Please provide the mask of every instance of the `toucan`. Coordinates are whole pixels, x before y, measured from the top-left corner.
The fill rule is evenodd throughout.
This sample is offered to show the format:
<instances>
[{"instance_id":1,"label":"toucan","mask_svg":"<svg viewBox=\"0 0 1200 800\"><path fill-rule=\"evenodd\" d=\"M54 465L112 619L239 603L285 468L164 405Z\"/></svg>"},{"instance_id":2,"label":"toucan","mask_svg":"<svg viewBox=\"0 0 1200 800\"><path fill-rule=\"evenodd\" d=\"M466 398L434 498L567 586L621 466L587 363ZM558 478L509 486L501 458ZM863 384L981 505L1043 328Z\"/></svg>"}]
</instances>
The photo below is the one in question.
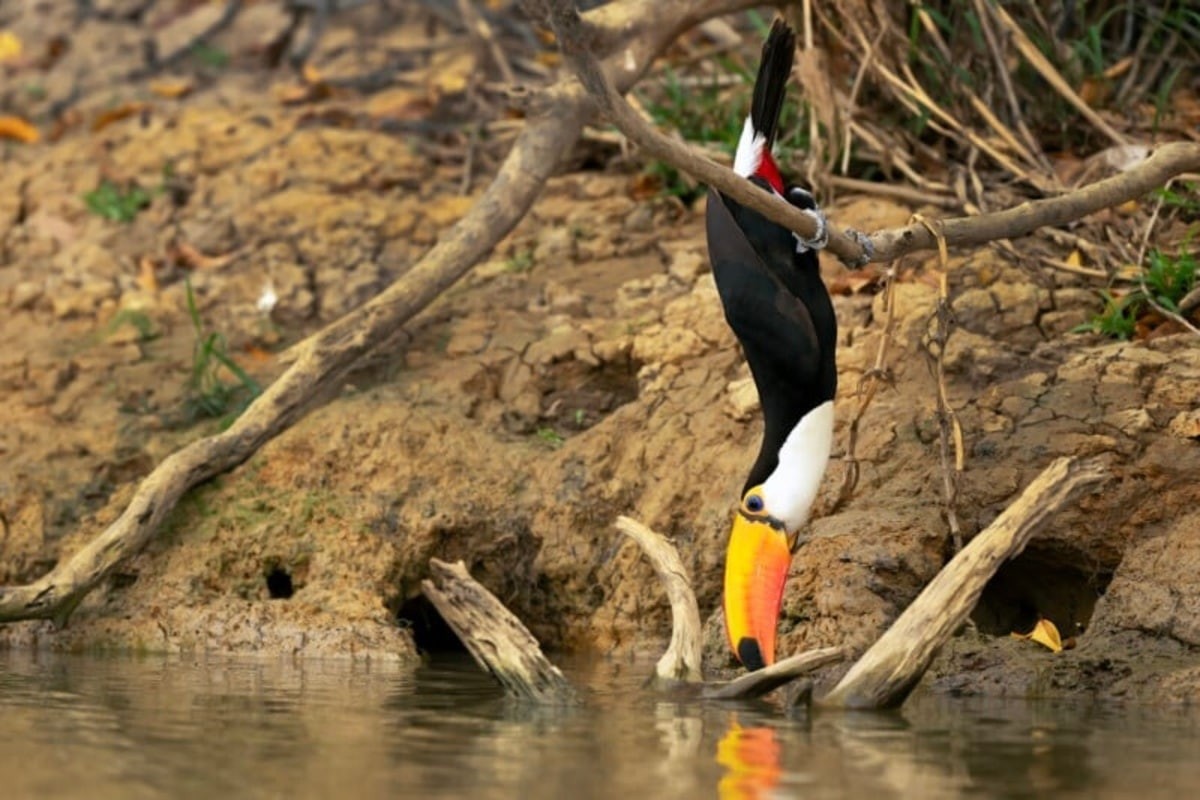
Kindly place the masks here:
<instances>
[{"instance_id":1,"label":"toucan","mask_svg":"<svg viewBox=\"0 0 1200 800\"><path fill-rule=\"evenodd\" d=\"M712 269L727 321L740 344L758 392L764 423L760 450L746 480L729 539L724 574L724 614L729 643L738 660L750 670L774 663L776 630L786 577L802 526L806 523L830 454L834 422L836 319L830 296L820 276L816 242L809 241L710 188L707 199L706 232ZM735 154L734 171L762 189L782 197L800 209L819 216L814 197L800 185L787 185L771 152L793 63L796 36L782 20L776 20L764 45L751 105Z\"/></svg>"}]
</instances>

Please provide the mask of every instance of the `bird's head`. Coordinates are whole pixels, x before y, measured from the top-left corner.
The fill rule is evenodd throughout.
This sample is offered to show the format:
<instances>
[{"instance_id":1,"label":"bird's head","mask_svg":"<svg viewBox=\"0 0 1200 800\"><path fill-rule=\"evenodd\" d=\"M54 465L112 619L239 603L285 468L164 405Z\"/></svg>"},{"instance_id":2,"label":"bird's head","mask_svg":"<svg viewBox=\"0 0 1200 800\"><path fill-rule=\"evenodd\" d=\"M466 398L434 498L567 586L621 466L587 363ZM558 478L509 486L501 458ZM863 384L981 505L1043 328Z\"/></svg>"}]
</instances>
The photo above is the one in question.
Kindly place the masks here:
<instances>
[{"instance_id":1,"label":"bird's head","mask_svg":"<svg viewBox=\"0 0 1200 800\"><path fill-rule=\"evenodd\" d=\"M786 577L790 566L796 535L779 516L773 514L765 485L748 488L735 514L726 557L724 602L726 626L731 649L748 669L759 669L774 662L776 629Z\"/></svg>"},{"instance_id":2,"label":"bird's head","mask_svg":"<svg viewBox=\"0 0 1200 800\"><path fill-rule=\"evenodd\" d=\"M818 492L832 444L833 404L829 399L803 415L779 445L779 437L770 433L764 438L763 452L752 470L734 517L727 551L724 584L725 621L731 649L747 669L755 670L774 663L777 625L785 582L798 541ZM770 398L766 406L769 421L779 417ZM777 426L768 423L768 432Z\"/></svg>"}]
</instances>

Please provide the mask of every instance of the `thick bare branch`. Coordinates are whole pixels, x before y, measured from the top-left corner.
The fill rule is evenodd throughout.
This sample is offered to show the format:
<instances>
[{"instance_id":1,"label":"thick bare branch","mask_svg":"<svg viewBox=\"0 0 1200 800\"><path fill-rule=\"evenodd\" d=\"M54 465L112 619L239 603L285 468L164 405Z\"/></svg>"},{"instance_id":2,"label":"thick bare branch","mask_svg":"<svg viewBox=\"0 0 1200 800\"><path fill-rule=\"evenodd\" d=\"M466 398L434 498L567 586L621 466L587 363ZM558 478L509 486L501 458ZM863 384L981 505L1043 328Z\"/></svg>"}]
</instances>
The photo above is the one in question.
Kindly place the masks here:
<instances>
[{"instance_id":1,"label":"thick bare branch","mask_svg":"<svg viewBox=\"0 0 1200 800\"><path fill-rule=\"evenodd\" d=\"M586 31L570 3L556 0L544 4L561 46L580 79L610 121L649 158L662 160L803 236L812 238L817 232L814 220L777 196L763 192L724 167L708 159L685 144L660 134L629 105L588 50ZM1022 236L1040 227L1061 225L1144 195L1179 174L1200 169L1200 143L1176 142L1157 146L1143 162L1118 175L1056 197L1028 202L1002 212L943 220L939 224L948 246L962 247ZM828 249L849 265L891 261L908 253L936 248L936 238L926 226L920 224L875 232L869 236L830 225Z\"/></svg>"},{"instance_id":2,"label":"thick bare branch","mask_svg":"<svg viewBox=\"0 0 1200 800\"><path fill-rule=\"evenodd\" d=\"M1047 467L992 524L980 533L949 562L901 616L857 662L830 693L819 702L823 706L863 709L881 709L899 706L920 679L939 648L968 617L988 581L1005 561L1020 553L1038 526L1071 499L1106 478L1106 471L1098 461L1060 458Z\"/></svg>"}]
</instances>

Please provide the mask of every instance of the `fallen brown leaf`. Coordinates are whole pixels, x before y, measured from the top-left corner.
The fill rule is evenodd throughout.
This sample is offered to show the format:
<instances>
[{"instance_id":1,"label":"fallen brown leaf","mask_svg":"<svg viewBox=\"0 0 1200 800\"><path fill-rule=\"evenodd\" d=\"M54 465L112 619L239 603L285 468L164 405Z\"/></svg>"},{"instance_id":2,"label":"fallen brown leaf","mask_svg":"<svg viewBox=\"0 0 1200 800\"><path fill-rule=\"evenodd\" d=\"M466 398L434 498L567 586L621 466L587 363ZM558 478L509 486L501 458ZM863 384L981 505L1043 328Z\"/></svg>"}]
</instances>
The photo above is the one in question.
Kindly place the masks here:
<instances>
[{"instance_id":1,"label":"fallen brown leaf","mask_svg":"<svg viewBox=\"0 0 1200 800\"><path fill-rule=\"evenodd\" d=\"M144 103L136 102L128 102L101 112L91 121L91 132L97 132L114 123L140 113L149 107Z\"/></svg>"},{"instance_id":2,"label":"fallen brown leaf","mask_svg":"<svg viewBox=\"0 0 1200 800\"><path fill-rule=\"evenodd\" d=\"M218 269L229 263L233 256L229 254L219 256L206 256L194 247L184 242L179 242L172 247L169 254L176 262L189 268L202 270L211 269Z\"/></svg>"},{"instance_id":3,"label":"fallen brown leaf","mask_svg":"<svg viewBox=\"0 0 1200 800\"><path fill-rule=\"evenodd\" d=\"M247 357L252 361L259 363L264 363L270 361L273 357L272 353L256 345L250 344L245 346L244 351Z\"/></svg>"}]
</instances>

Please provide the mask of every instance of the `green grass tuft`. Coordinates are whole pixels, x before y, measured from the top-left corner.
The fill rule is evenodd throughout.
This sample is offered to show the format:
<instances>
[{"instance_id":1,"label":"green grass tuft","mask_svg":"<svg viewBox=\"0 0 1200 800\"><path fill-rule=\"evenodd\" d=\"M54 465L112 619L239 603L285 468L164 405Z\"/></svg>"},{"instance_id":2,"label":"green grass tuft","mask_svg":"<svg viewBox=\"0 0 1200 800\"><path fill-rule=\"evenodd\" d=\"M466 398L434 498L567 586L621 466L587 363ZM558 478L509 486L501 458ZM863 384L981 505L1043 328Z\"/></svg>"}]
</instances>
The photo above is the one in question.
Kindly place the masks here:
<instances>
[{"instance_id":1,"label":"green grass tuft","mask_svg":"<svg viewBox=\"0 0 1200 800\"><path fill-rule=\"evenodd\" d=\"M1106 291L1101 293L1105 303L1104 309L1090 320L1076 328L1074 332L1092 332L1119 339L1128 340L1133 338L1136 332L1138 319L1152 307L1157 306L1174 313L1179 313L1179 302L1196 286L1198 270L1196 254L1182 249L1177 256L1171 256L1155 248L1148 253L1141 280L1138 287L1119 298Z\"/></svg>"},{"instance_id":2,"label":"green grass tuft","mask_svg":"<svg viewBox=\"0 0 1200 800\"><path fill-rule=\"evenodd\" d=\"M103 180L97 188L82 195L88 210L100 217L117 222L130 223L142 209L151 203L151 195L135 184L131 184L123 189L111 181Z\"/></svg>"},{"instance_id":3,"label":"green grass tuft","mask_svg":"<svg viewBox=\"0 0 1200 800\"><path fill-rule=\"evenodd\" d=\"M196 338L193 350L193 361L188 381L185 404L189 418L222 418L223 426L230 424L262 390L259 384L242 369L228 353L225 337L218 332L206 332L197 307L190 279L186 284L187 307ZM222 368L233 375L237 382L232 384L225 383L220 374Z\"/></svg>"}]
</instances>

